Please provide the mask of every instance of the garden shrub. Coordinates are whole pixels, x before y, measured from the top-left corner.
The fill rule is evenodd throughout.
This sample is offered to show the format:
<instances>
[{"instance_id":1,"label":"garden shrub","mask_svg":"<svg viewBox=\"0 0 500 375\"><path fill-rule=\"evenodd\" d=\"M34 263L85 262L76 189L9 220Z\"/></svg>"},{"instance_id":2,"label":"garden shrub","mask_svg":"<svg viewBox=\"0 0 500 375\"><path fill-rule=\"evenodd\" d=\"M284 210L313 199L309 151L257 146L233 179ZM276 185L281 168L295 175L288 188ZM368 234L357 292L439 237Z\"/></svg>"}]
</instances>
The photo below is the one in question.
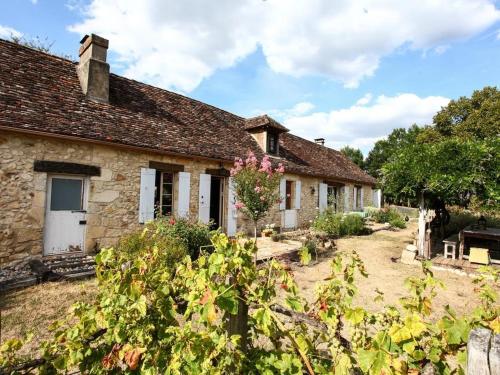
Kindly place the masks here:
<instances>
[{"instance_id":1,"label":"garden shrub","mask_svg":"<svg viewBox=\"0 0 500 375\"><path fill-rule=\"evenodd\" d=\"M146 224L143 230L136 231L122 238L116 246L116 252L120 254L120 260L124 263L133 261L139 256L145 252L151 251L155 248L161 249L163 253L162 256L165 260L165 265L170 268L175 267L176 263L185 257L188 253L188 247L186 243L178 238L174 238L168 232L164 231L165 224L164 220L156 220Z\"/></svg>"},{"instance_id":2,"label":"garden shrub","mask_svg":"<svg viewBox=\"0 0 500 375\"><path fill-rule=\"evenodd\" d=\"M368 230L365 226L364 219L356 213L345 215L339 213L335 213L331 208L327 208L324 212L319 215L314 221L312 227L316 230L324 232L331 237L339 237L349 235L357 235L366 234Z\"/></svg>"},{"instance_id":3,"label":"garden shrub","mask_svg":"<svg viewBox=\"0 0 500 375\"><path fill-rule=\"evenodd\" d=\"M210 229L209 225L182 218L163 218L158 220L157 226L159 231L164 235L178 240L185 245L188 253L192 259L196 259L199 255L200 246L206 246L211 244L210 239Z\"/></svg>"},{"instance_id":4,"label":"garden shrub","mask_svg":"<svg viewBox=\"0 0 500 375\"><path fill-rule=\"evenodd\" d=\"M356 214L349 214L344 216L341 223L341 235L357 235L366 234L367 232L363 218Z\"/></svg>"},{"instance_id":5,"label":"garden shrub","mask_svg":"<svg viewBox=\"0 0 500 375\"><path fill-rule=\"evenodd\" d=\"M372 214L372 218L375 222L380 223L389 223L391 226L399 228L405 228L406 224L401 216L395 209L391 208L382 208Z\"/></svg>"}]
</instances>

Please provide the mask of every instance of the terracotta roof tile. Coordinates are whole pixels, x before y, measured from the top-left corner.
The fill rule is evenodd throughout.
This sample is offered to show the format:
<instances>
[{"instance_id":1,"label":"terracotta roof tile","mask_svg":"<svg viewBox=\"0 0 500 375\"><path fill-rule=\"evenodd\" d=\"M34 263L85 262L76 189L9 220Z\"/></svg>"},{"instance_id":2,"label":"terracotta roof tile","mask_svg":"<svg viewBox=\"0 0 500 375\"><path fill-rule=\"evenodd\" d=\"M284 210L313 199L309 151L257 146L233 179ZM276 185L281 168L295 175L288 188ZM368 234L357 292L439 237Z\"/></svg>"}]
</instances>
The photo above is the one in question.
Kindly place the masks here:
<instances>
[{"instance_id":1,"label":"terracotta roof tile","mask_svg":"<svg viewBox=\"0 0 500 375\"><path fill-rule=\"evenodd\" d=\"M245 155L250 148L258 155L263 155L253 137L245 130L247 126L265 123L288 130L267 115L247 120L231 113L187 97L113 74L110 75L110 103L100 103L89 100L82 94L76 70L76 63L0 39L0 126L5 129L35 131L49 135L68 136L91 140L96 140L172 153L228 160ZM375 180L362 171L338 152L290 134L281 134L281 154L289 171L330 178L364 182L373 184Z\"/></svg>"}]
</instances>

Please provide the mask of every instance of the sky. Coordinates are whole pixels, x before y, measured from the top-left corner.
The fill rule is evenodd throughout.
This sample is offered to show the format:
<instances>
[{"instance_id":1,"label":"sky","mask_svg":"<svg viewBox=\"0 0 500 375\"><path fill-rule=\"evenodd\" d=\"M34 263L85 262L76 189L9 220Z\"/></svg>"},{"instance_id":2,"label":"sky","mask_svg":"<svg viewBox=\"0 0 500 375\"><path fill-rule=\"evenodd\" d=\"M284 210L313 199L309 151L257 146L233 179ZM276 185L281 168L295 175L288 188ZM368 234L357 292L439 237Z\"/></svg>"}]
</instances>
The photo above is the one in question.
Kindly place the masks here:
<instances>
[{"instance_id":1,"label":"sky","mask_svg":"<svg viewBox=\"0 0 500 375\"><path fill-rule=\"evenodd\" d=\"M487 86L500 86L500 1L491 0L238 0L0 0L0 38L8 39L12 35L32 39L37 37L49 44L53 53L72 56L76 61L80 38L86 34L95 33L109 40L109 61L112 72L186 95L245 117L268 114L289 128L291 132L308 139L325 138L328 146L338 148L348 145L362 150L365 156L375 143L396 128L431 123L433 115L451 100Z\"/></svg>"}]
</instances>

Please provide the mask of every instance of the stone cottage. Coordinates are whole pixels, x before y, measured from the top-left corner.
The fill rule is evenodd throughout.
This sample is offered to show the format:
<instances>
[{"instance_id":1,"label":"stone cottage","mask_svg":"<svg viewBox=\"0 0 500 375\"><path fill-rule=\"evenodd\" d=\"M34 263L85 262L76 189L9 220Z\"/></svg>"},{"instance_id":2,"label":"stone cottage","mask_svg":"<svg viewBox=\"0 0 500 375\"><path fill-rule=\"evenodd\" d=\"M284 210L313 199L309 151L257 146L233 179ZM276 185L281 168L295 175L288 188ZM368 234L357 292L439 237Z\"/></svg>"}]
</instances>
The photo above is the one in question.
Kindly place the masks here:
<instances>
[{"instance_id":1,"label":"stone cottage","mask_svg":"<svg viewBox=\"0 0 500 375\"><path fill-rule=\"evenodd\" d=\"M236 210L229 172L235 158L244 156L251 149L259 158L266 154L284 165L287 171L280 186L283 203L275 207L263 224L272 222L284 229L305 226L330 203L339 211L363 210L364 206L378 205L379 194L374 188L375 180L338 152L325 146L322 139L310 141L291 134L285 127L266 115L246 119L190 98L110 73L107 59L108 40L92 34L82 39L77 63L0 39L0 265L35 257L70 252L86 252L112 244L125 233L139 228L158 213L193 218L205 222L211 220L230 235L250 229L250 225Z\"/></svg>"}]
</instances>

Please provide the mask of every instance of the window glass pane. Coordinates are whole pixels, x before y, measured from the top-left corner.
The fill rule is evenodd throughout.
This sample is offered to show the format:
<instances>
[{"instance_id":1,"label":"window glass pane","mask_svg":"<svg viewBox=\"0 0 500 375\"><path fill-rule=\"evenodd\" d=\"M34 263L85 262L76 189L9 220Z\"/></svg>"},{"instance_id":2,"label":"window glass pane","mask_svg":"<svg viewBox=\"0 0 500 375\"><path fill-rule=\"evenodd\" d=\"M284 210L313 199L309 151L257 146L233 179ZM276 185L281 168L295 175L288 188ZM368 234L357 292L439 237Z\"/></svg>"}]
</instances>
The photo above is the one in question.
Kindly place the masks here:
<instances>
[{"instance_id":1,"label":"window glass pane","mask_svg":"<svg viewBox=\"0 0 500 375\"><path fill-rule=\"evenodd\" d=\"M163 182L166 183L172 183L173 181L173 174L171 173L164 173L163 176Z\"/></svg>"},{"instance_id":2,"label":"window glass pane","mask_svg":"<svg viewBox=\"0 0 500 375\"><path fill-rule=\"evenodd\" d=\"M60 210L82 210L82 180L76 179L52 178L51 195L51 210L55 211Z\"/></svg>"}]
</instances>

